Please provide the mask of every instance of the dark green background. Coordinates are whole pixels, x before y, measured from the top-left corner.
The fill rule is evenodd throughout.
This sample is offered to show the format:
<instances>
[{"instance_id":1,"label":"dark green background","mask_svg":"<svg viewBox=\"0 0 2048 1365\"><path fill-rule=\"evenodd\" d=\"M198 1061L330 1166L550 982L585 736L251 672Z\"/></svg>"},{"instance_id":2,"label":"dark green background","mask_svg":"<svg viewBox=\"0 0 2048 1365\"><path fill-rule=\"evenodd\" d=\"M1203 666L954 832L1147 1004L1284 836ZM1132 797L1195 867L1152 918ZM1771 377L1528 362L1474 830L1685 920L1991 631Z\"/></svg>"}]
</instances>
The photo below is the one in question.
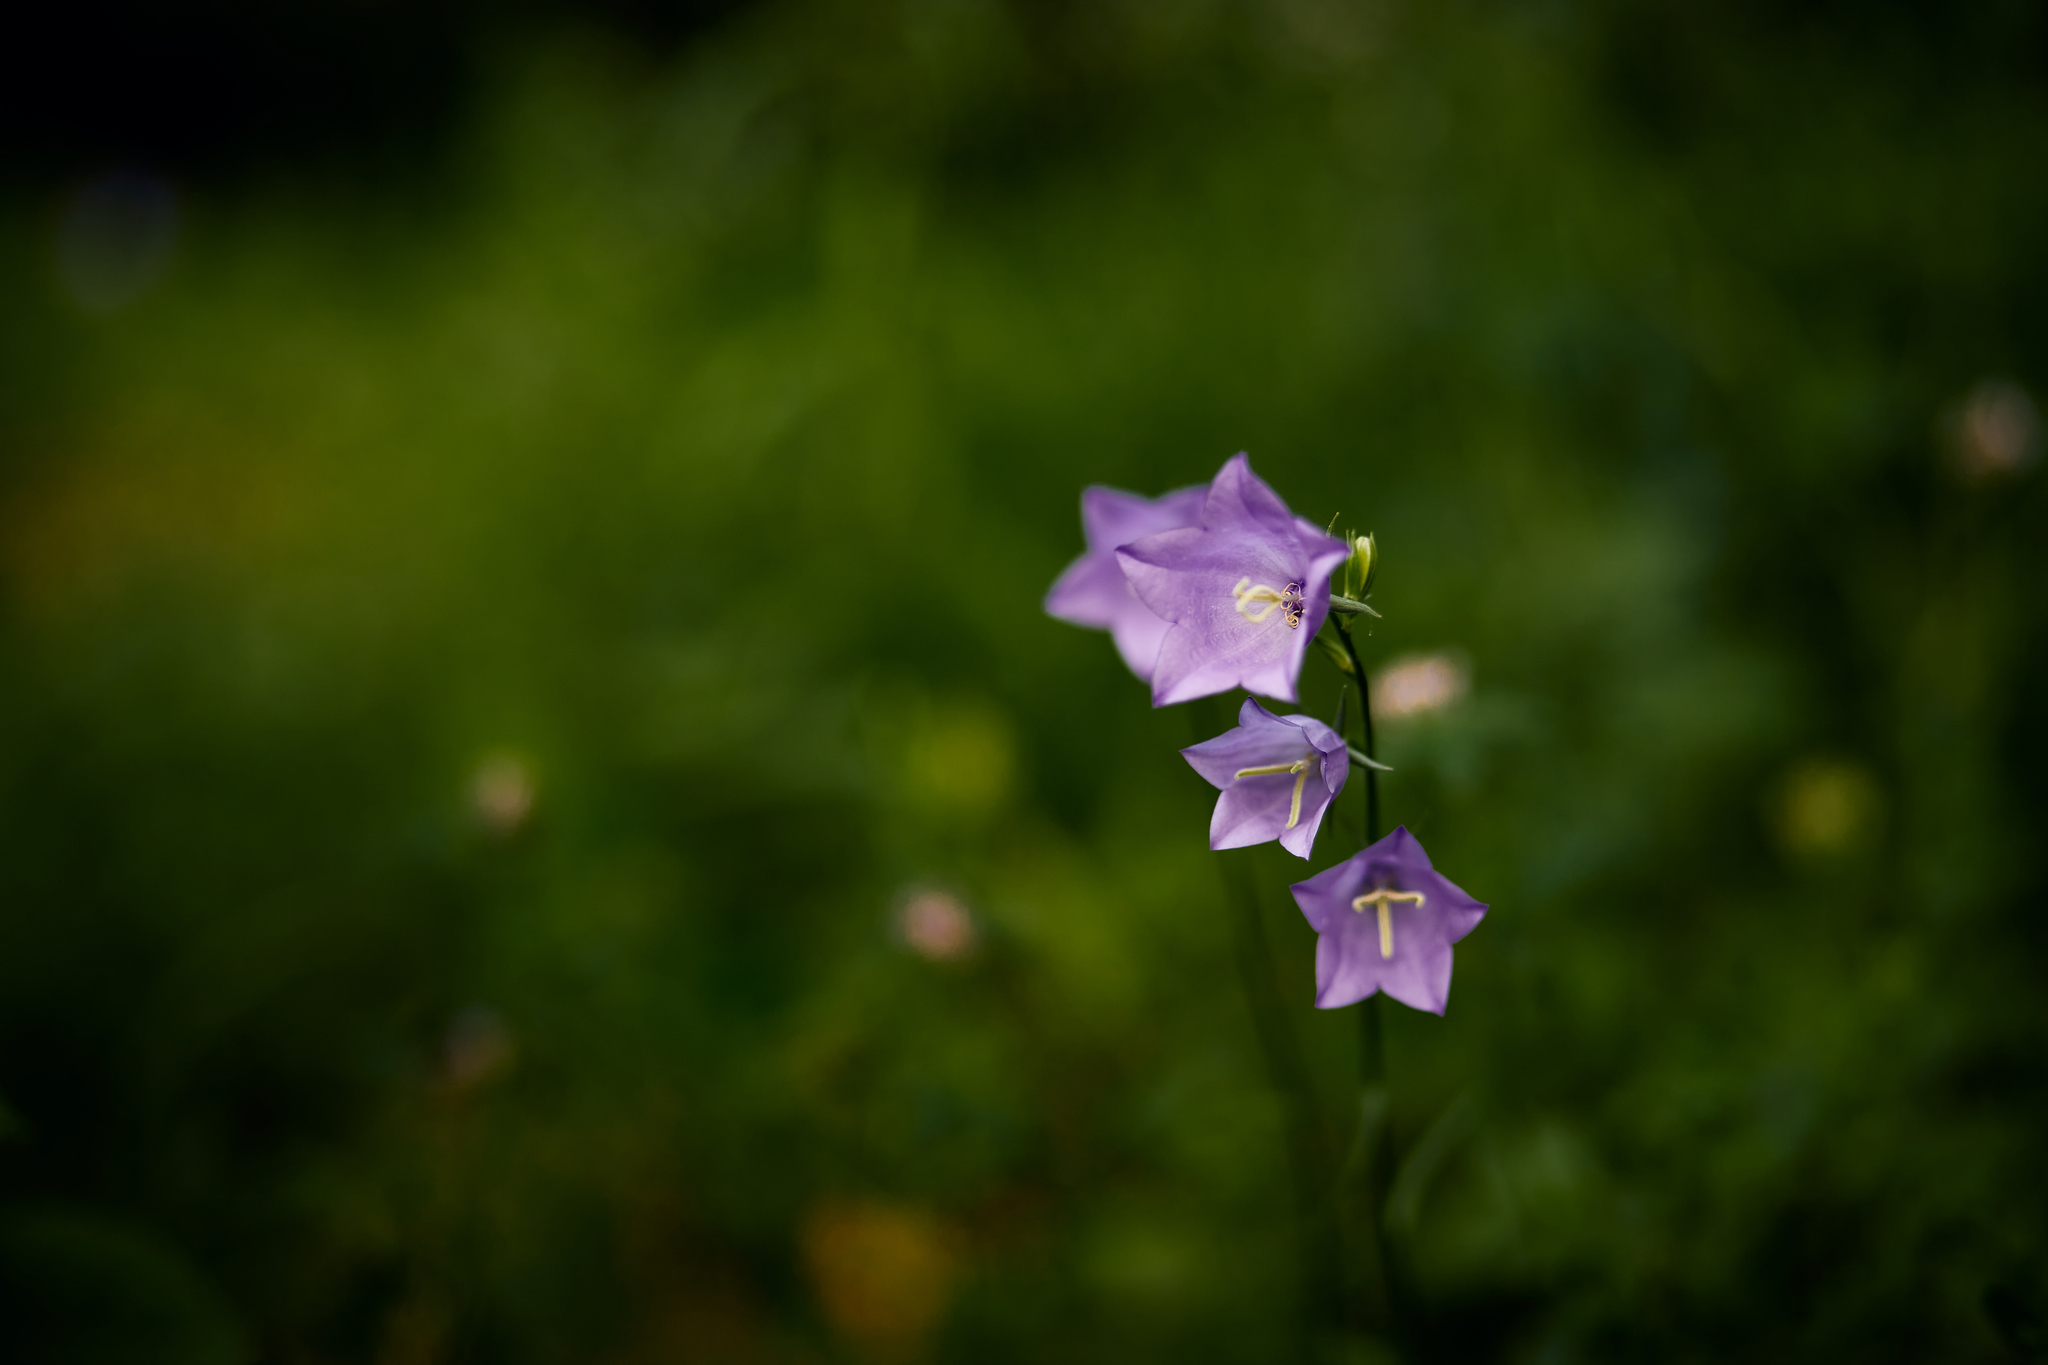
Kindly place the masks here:
<instances>
[{"instance_id":1,"label":"dark green background","mask_svg":"<svg viewBox=\"0 0 2048 1365\"><path fill-rule=\"evenodd\" d=\"M16 176L0 210L0 904L0 1336L18 1358L71 1362L1262 1361L1298 1358L1299 1274L1279 1123L1235 971L1187 707L1155 713L1103 638L1045 619L1039 596L1080 544L1075 497L1091 481L1152 492L1203 480L1239 448L1303 515L1377 531L1384 558L1368 661L1449 649L1470 663L1463 702L1385 733L1387 808L1492 915L1460 949L1448 1016L1388 1016L1396 1134L1436 1155L1395 1212L1421 1296L1415 1360L2000 1360L2039 1342L2044 1240L2048 523L2039 472L1966 480L1944 433L1980 381L2048 384L2048 27L2039 8L1332 0L793 0L737 9L678 39L602 14L446 26L468 72L397 135L169 157L184 227L164 283L109 317L74 308L52 266L63 177ZM882 1342L823 1309L815 1244L834 1218L901 1229L944 1253L936 1325ZM1284 893L1303 866L1271 848L1253 856L1284 992L1334 1113L1350 1104L1355 1019L1310 1009L1312 938ZM906 952L890 916L912 887L949 887L977 916L980 951L956 964ZM495 834L470 805L472 775L495 754L526 764L537 798L520 829ZM1860 820L1816 844L1787 814L1819 773L1861 797ZM489 1018L497 1065L465 1082L447 1048ZM1356 847L1353 805L1318 845L1318 867ZM1328 707L1334 675L1314 658L1305 704Z\"/></svg>"}]
</instances>

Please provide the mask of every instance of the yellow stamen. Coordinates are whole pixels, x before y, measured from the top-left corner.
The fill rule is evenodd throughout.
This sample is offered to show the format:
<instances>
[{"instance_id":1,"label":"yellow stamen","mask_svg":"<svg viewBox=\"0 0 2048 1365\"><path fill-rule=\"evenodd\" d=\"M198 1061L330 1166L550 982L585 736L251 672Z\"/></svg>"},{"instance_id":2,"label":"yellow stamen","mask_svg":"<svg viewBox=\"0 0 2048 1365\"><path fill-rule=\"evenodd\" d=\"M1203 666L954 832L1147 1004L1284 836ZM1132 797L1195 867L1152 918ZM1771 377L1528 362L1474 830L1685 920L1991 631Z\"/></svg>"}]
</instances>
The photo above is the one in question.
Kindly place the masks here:
<instances>
[{"instance_id":1,"label":"yellow stamen","mask_svg":"<svg viewBox=\"0 0 2048 1365\"><path fill-rule=\"evenodd\" d=\"M1368 905L1376 907L1382 959L1387 960L1393 956L1393 928L1390 909L1393 902L1413 903L1418 909L1425 905L1424 893L1395 891L1382 888L1353 899L1353 909L1362 914Z\"/></svg>"},{"instance_id":2,"label":"yellow stamen","mask_svg":"<svg viewBox=\"0 0 2048 1365\"><path fill-rule=\"evenodd\" d=\"M1305 608L1300 584L1292 581L1280 590L1265 584L1255 584L1246 576L1241 578L1232 590L1238 612L1249 623L1258 624L1267 619L1276 607L1282 608L1290 630L1300 626ZM1259 607L1256 613L1251 609L1255 604Z\"/></svg>"},{"instance_id":3,"label":"yellow stamen","mask_svg":"<svg viewBox=\"0 0 2048 1365\"><path fill-rule=\"evenodd\" d=\"M1299 824L1302 798L1307 775L1316 758L1315 753L1311 752L1294 763L1258 766L1237 770L1233 777L1240 779L1256 776L1293 774L1296 778L1291 797L1290 816L1284 828L1291 829Z\"/></svg>"},{"instance_id":4,"label":"yellow stamen","mask_svg":"<svg viewBox=\"0 0 2048 1365\"><path fill-rule=\"evenodd\" d=\"M1285 598L1280 591L1263 584L1253 585L1247 576L1242 578L1231 591L1236 599L1236 610L1249 622L1255 624L1262 623ZM1255 614L1250 608L1254 604L1263 604Z\"/></svg>"}]
</instances>

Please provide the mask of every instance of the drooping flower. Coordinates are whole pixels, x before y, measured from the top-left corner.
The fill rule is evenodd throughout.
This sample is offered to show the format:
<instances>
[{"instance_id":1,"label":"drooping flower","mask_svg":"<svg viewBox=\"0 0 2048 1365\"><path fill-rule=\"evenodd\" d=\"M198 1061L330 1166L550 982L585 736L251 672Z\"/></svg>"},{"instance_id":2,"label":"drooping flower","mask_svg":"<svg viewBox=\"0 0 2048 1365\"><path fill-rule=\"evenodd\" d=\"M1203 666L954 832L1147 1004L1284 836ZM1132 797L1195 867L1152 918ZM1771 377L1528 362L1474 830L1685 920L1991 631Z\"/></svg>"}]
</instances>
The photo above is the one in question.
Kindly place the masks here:
<instances>
[{"instance_id":1,"label":"drooping flower","mask_svg":"<svg viewBox=\"0 0 2048 1365\"><path fill-rule=\"evenodd\" d=\"M1350 555L1350 546L1291 513L1279 496L1253 473L1244 453L1228 461L1207 489L1197 524L1155 533L1121 547L1116 555L1136 595L1155 615L1172 624L1161 641L1151 675L1155 707L1238 688L1290 702L1297 700L1296 684L1305 651L1328 613L1330 576Z\"/></svg>"},{"instance_id":2,"label":"drooping flower","mask_svg":"<svg viewBox=\"0 0 2048 1365\"><path fill-rule=\"evenodd\" d=\"M1336 1008L1355 1003L1379 990L1412 1007L1442 1015L1446 1005L1452 969L1452 947L1478 924L1488 910L1434 870L1418 841L1403 826L1351 858L1291 888L1299 907L1319 936L1316 961L1317 1007Z\"/></svg>"},{"instance_id":3,"label":"drooping flower","mask_svg":"<svg viewBox=\"0 0 2048 1365\"><path fill-rule=\"evenodd\" d=\"M1211 849L1237 848L1276 839L1289 851L1306 860L1326 810L1344 786L1350 764L1346 742L1334 729L1307 715L1274 715L1250 698L1243 703L1237 729L1181 751L1189 764L1221 792L1210 824Z\"/></svg>"},{"instance_id":4,"label":"drooping flower","mask_svg":"<svg viewBox=\"0 0 2048 1365\"><path fill-rule=\"evenodd\" d=\"M1160 643L1170 626L1138 599L1116 557L1116 548L1155 533L1196 524L1208 491L1201 487L1179 489L1154 499L1102 486L1091 486L1082 493L1082 518L1087 550L1061 574L1045 598L1045 610L1052 616L1078 625L1109 630L1123 660L1140 679L1150 682Z\"/></svg>"}]
</instances>

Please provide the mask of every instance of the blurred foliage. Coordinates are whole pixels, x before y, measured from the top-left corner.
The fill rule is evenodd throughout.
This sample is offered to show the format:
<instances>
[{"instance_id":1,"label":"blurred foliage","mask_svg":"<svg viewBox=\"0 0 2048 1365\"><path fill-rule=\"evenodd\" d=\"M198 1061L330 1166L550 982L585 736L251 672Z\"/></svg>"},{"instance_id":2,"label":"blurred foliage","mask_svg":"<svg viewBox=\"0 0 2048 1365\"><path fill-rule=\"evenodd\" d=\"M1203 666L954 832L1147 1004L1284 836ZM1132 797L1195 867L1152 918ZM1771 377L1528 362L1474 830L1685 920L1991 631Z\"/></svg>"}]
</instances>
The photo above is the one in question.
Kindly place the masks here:
<instances>
[{"instance_id":1,"label":"blurred foliage","mask_svg":"<svg viewBox=\"0 0 2048 1365\"><path fill-rule=\"evenodd\" d=\"M1421 1360L1990 1360L2039 1349L2044 1260L2048 756L2047 536L2032 390L2048 381L2048 89L2038 8L1107 0L1100 4L795 0L747 9L670 59L573 27L506 44L431 190L298 176L186 195L163 282L112 311L75 307L54 265L62 205L17 195L0 212L0 527L0 1095L0 1334L16 1357L56 1361L1263 1361L1292 1357L1299 1285L1278 1121L1234 970L1188 710L1153 712L1104 639L1044 619L1038 597L1079 545L1075 495L1095 481L1151 492L1203 480L1241 447L1303 515L1376 531L1383 558L1369 665L1449 650L1470 689L1385 727L1388 808L1493 915L1461 948L1448 1017L1389 1016L1394 1130L1413 1153L1392 1202L1422 1306L1411 1354ZM1312 937L1284 893L1300 864L1254 854L1285 993L1334 1112L1354 1070L1354 1016L1310 1010ZM1356 846L1355 803L1327 826L1317 866ZM1334 705L1334 675L1314 658L1306 706Z\"/></svg>"}]
</instances>

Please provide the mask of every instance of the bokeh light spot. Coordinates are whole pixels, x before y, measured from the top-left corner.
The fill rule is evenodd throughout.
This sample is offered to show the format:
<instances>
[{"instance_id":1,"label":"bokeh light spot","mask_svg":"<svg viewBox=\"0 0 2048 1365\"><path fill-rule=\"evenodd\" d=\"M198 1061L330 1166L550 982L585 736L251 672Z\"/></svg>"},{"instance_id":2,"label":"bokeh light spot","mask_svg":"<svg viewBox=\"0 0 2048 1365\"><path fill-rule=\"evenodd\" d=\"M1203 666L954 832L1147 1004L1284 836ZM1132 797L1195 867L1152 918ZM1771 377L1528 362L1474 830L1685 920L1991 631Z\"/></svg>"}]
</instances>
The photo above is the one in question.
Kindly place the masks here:
<instances>
[{"instance_id":1,"label":"bokeh light spot","mask_svg":"<svg viewBox=\"0 0 2048 1365\"><path fill-rule=\"evenodd\" d=\"M939 1221L920 1209L872 1203L827 1201L814 1208L805 1220L802 1237L804 1260L825 1315L837 1333L878 1359L896 1361L915 1359L948 1307L957 1270L952 1239Z\"/></svg>"},{"instance_id":2,"label":"bokeh light spot","mask_svg":"<svg viewBox=\"0 0 2048 1365\"><path fill-rule=\"evenodd\" d=\"M2037 405L2029 394L2017 384L2001 379L1988 379L1975 386L1956 413L1949 435L1951 452L1958 471L1966 482L1979 483L2023 472L2039 458L2041 426Z\"/></svg>"},{"instance_id":3,"label":"bokeh light spot","mask_svg":"<svg viewBox=\"0 0 2048 1365\"><path fill-rule=\"evenodd\" d=\"M954 961L970 955L976 946L978 935L972 915L958 898L944 891L921 889L910 894L904 901L897 917L897 928L905 944L918 955L934 961Z\"/></svg>"},{"instance_id":4,"label":"bokeh light spot","mask_svg":"<svg viewBox=\"0 0 2048 1365\"><path fill-rule=\"evenodd\" d=\"M1015 748L1009 724L999 712L983 704L962 704L934 709L911 735L905 756L905 775L913 794L929 807L972 818L987 815L1001 806L1011 793L1015 766Z\"/></svg>"},{"instance_id":5,"label":"bokeh light spot","mask_svg":"<svg viewBox=\"0 0 2048 1365\"><path fill-rule=\"evenodd\" d=\"M471 783L471 802L478 816L492 832L502 837L516 832L530 816L536 796L536 785L529 766L515 755L498 754L487 757L479 764Z\"/></svg>"},{"instance_id":6,"label":"bokeh light spot","mask_svg":"<svg viewBox=\"0 0 2048 1365\"><path fill-rule=\"evenodd\" d=\"M1420 715L1444 709L1459 700L1469 688L1468 670L1448 653L1437 653L1401 656L1390 663L1373 685L1372 705L1375 718L1396 719Z\"/></svg>"},{"instance_id":7,"label":"bokeh light spot","mask_svg":"<svg viewBox=\"0 0 2048 1365\"><path fill-rule=\"evenodd\" d=\"M1863 843L1874 830L1882 809L1882 795L1876 779L1861 765L1837 760L1811 759L1795 767L1784 780L1776 806L1776 830L1781 846L1797 856L1823 856L1845 852Z\"/></svg>"}]
</instances>

